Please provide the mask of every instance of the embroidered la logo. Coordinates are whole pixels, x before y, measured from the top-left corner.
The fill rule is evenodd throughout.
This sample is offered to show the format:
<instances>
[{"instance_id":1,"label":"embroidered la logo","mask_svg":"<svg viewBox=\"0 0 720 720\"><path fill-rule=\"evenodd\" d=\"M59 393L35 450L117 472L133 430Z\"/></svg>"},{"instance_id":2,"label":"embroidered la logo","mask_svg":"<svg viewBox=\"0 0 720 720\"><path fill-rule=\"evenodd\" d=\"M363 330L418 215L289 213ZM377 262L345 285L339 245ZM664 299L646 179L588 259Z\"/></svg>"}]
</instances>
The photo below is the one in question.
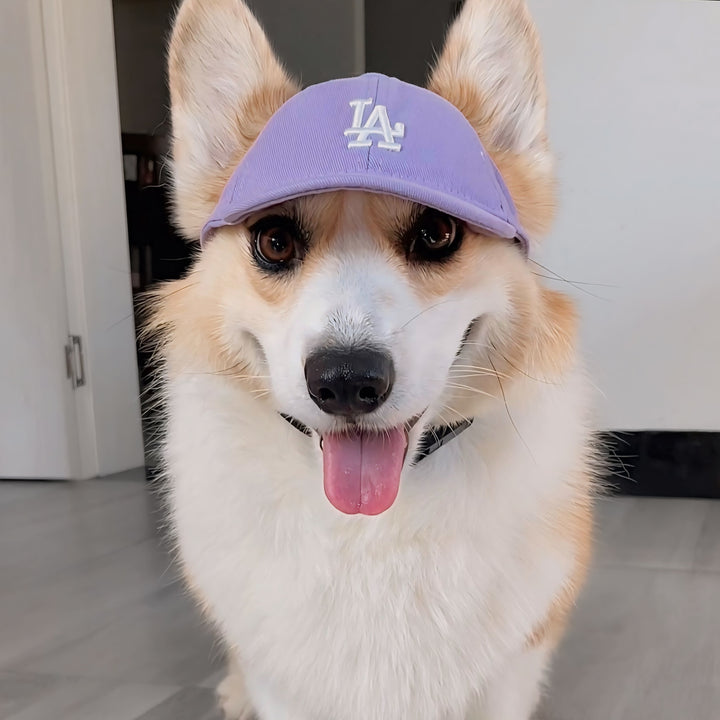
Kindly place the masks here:
<instances>
[{"instance_id":1,"label":"embroidered la logo","mask_svg":"<svg viewBox=\"0 0 720 720\"><path fill-rule=\"evenodd\" d=\"M389 119L386 106L382 105L375 105L363 126L363 118L366 107L372 104L373 99L360 99L349 102L350 106L354 108L354 113L352 126L344 131L346 137L357 136L348 142L348 148L370 147L373 142L370 136L379 135L384 139L377 141L378 148L394 151L400 151L402 146L395 138L404 138L405 124L399 122L392 126Z\"/></svg>"}]
</instances>

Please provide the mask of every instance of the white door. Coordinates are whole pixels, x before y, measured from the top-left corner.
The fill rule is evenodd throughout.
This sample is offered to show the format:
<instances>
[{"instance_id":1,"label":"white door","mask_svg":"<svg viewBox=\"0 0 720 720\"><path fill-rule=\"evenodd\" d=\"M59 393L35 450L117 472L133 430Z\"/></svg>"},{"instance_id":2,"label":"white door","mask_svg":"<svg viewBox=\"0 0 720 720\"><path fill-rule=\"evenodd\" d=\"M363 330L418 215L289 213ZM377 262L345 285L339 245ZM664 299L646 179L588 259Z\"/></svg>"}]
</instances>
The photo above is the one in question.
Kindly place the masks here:
<instances>
[{"instance_id":1,"label":"white door","mask_svg":"<svg viewBox=\"0 0 720 720\"><path fill-rule=\"evenodd\" d=\"M66 378L64 348L68 334L66 297L54 167L40 0L2 0L0 7L0 478L73 478L78 450L75 409L71 382Z\"/></svg>"}]
</instances>

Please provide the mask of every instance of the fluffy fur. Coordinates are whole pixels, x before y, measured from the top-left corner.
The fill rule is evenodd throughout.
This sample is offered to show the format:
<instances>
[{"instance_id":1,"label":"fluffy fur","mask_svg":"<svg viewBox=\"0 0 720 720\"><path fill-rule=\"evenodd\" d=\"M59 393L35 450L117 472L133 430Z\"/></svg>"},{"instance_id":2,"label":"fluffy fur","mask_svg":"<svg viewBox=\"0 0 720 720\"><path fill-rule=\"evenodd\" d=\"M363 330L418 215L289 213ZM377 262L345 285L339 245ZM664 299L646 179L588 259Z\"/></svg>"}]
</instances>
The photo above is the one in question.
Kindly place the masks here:
<instances>
[{"instance_id":1,"label":"fluffy fur","mask_svg":"<svg viewBox=\"0 0 720 720\"><path fill-rule=\"evenodd\" d=\"M229 719L292 720L527 720L536 706L549 662L585 573L591 545L592 458L588 385L575 351L575 315L569 299L543 287L526 259L507 241L469 234L452 260L437 267L408 264L393 238L414 210L411 202L359 192L339 192L296 200L281 210L299 215L313 239L304 265L290 277L268 277L253 264L247 228L223 228L200 254L190 274L155 293L150 331L159 335L168 418L165 452L171 518L187 583L228 648L229 674L218 692ZM230 173L272 113L298 89L283 71L255 19L240 0L185 0L179 11L170 50L176 218L187 236L195 239ZM451 32L428 86L455 104L473 124L504 175L526 227L537 236L549 226L553 212L553 173L545 131L545 98L536 33L522 0L469 0ZM308 397L302 370L306 353L326 342L371 342L391 349L398 375L391 399L364 422L376 430L397 425L428 408L410 435L410 454L424 429L473 416L473 427L417 466L405 466L397 503L377 518L343 516L324 498L319 438L304 436L278 416L287 412L321 433L340 429L342 422L321 412Z\"/></svg>"}]
</instances>

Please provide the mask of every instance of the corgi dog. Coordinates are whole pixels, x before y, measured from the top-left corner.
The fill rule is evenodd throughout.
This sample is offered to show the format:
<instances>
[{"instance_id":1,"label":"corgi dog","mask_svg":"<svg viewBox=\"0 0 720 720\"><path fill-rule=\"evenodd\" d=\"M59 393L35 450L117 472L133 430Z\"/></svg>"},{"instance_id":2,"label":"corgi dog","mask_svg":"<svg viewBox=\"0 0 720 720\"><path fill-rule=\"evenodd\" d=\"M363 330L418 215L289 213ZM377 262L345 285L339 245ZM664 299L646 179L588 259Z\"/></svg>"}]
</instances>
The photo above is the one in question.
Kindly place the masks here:
<instances>
[{"instance_id":1,"label":"corgi dog","mask_svg":"<svg viewBox=\"0 0 720 720\"><path fill-rule=\"evenodd\" d=\"M592 392L576 350L576 314L569 298L544 286L528 257L553 219L555 178L546 132L546 101L538 36L523 0L466 0L424 89L373 73L300 89L282 67L257 21L241 0L184 0L177 14L169 49L175 218L185 237L203 242L190 273L153 294L150 331L157 336L167 421L164 445L169 515L186 583L228 652L228 674L217 693L228 720L528 720L539 702L552 658L585 575L591 549L595 465L591 425Z\"/></svg>"}]
</instances>

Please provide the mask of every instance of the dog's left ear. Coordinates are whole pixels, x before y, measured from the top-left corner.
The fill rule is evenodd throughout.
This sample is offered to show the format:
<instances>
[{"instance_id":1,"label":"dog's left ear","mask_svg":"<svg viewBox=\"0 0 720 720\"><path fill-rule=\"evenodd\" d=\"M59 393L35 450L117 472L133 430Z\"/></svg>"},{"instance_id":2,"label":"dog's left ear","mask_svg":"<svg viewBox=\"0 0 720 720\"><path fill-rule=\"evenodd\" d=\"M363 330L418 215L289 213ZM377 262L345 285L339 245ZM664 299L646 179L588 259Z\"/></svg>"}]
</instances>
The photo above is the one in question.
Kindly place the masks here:
<instances>
[{"instance_id":1,"label":"dog's left ear","mask_svg":"<svg viewBox=\"0 0 720 720\"><path fill-rule=\"evenodd\" d=\"M524 0L466 0L462 10L448 32L444 49L431 75L428 87L451 102L460 109L475 129L501 171L517 206L521 221L527 230L534 234L545 233L554 215L554 170L546 133L546 97L542 69L542 60L538 35Z\"/></svg>"},{"instance_id":2,"label":"dog's left ear","mask_svg":"<svg viewBox=\"0 0 720 720\"><path fill-rule=\"evenodd\" d=\"M169 77L172 117L172 142L175 218L182 232L190 239L197 239L233 170L274 112L298 90L283 69L258 22L242 0L184 0L177 13L169 49Z\"/></svg>"}]
</instances>

